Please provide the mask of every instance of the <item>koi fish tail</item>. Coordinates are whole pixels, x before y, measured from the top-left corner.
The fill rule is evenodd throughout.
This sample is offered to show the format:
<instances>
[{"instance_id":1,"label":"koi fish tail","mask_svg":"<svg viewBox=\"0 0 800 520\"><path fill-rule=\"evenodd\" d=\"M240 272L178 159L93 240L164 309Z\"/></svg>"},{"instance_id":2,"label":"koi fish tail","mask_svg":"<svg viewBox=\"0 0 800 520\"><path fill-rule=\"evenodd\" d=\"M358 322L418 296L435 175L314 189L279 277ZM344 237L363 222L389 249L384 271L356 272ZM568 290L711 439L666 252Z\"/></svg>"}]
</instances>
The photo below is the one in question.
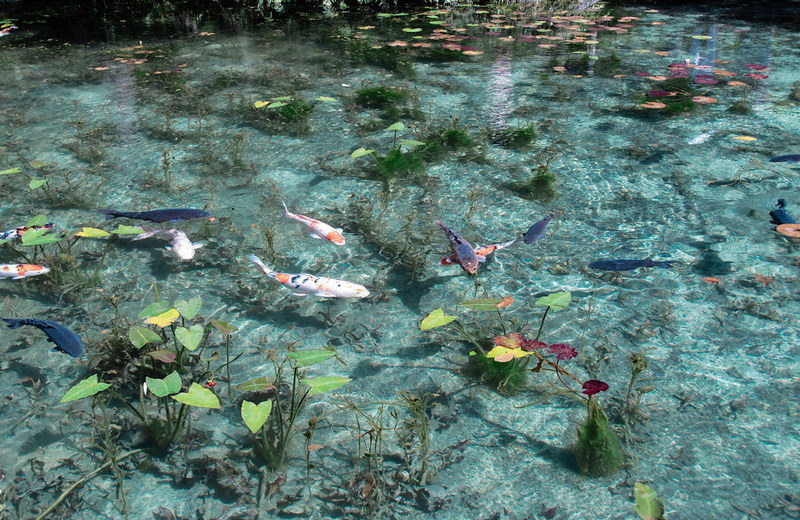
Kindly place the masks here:
<instances>
[{"instance_id":1,"label":"koi fish tail","mask_svg":"<svg viewBox=\"0 0 800 520\"><path fill-rule=\"evenodd\" d=\"M24 319L3 319L7 324L9 328L14 329L18 328L21 326L26 324Z\"/></svg>"},{"instance_id":2,"label":"koi fish tail","mask_svg":"<svg viewBox=\"0 0 800 520\"><path fill-rule=\"evenodd\" d=\"M291 218L292 216L291 212L289 212L287 205L286 206L285 201L282 201L283 206L284 210L283 209L282 216L284 217Z\"/></svg>"},{"instance_id":3,"label":"koi fish tail","mask_svg":"<svg viewBox=\"0 0 800 520\"><path fill-rule=\"evenodd\" d=\"M275 278L275 272L268 268L257 256L253 254L249 254L247 258L253 263L268 277Z\"/></svg>"}]
</instances>

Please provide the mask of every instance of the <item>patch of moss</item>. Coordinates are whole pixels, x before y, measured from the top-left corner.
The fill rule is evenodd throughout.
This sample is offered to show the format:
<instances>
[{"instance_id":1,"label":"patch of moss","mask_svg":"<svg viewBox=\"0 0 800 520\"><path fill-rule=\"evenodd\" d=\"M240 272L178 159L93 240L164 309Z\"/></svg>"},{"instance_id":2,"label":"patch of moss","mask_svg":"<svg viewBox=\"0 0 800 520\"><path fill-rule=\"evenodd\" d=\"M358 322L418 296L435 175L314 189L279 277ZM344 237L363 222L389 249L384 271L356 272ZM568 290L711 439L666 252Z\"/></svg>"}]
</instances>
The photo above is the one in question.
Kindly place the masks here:
<instances>
[{"instance_id":1,"label":"patch of moss","mask_svg":"<svg viewBox=\"0 0 800 520\"><path fill-rule=\"evenodd\" d=\"M374 165L377 176L381 180L389 180L396 177L411 178L418 177L425 172L426 167L422 156L416 148L404 153L398 148L392 148L384 156L374 155Z\"/></svg>"},{"instance_id":2,"label":"patch of moss","mask_svg":"<svg viewBox=\"0 0 800 520\"><path fill-rule=\"evenodd\" d=\"M368 42L358 40L350 40L348 47L348 52L354 65L365 64L370 64L377 65L397 73L404 77L412 77L416 74L412 63L407 59L406 51L399 47L383 46L374 49Z\"/></svg>"},{"instance_id":3,"label":"patch of moss","mask_svg":"<svg viewBox=\"0 0 800 520\"><path fill-rule=\"evenodd\" d=\"M368 87L360 89L356 92L355 101L360 105L367 108L377 108L385 110L390 108L395 107L406 99L408 95L405 91L384 86Z\"/></svg>"},{"instance_id":4,"label":"patch of moss","mask_svg":"<svg viewBox=\"0 0 800 520\"><path fill-rule=\"evenodd\" d=\"M571 55L564 63L563 65L568 73L576 75L582 75L588 73L589 63L589 56L585 53Z\"/></svg>"},{"instance_id":5,"label":"patch of moss","mask_svg":"<svg viewBox=\"0 0 800 520\"><path fill-rule=\"evenodd\" d=\"M675 115L685 113L692 111L697 108L697 103L692 99L699 94L692 84L689 78L679 77L675 78L671 78L659 83L657 89L672 93L674 95L666 96L660 96L656 98L645 97L639 100L639 104L655 101L663 102L666 106L661 109L648 109L642 108L641 111L648 111L654 113L666 113L671 115Z\"/></svg>"},{"instance_id":6,"label":"patch of moss","mask_svg":"<svg viewBox=\"0 0 800 520\"><path fill-rule=\"evenodd\" d=\"M527 365L517 359L504 363L497 362L481 353L471 352L465 370L466 374L477 379L482 383L496 390L503 395L514 395L527 385L527 375L528 369Z\"/></svg>"},{"instance_id":7,"label":"patch of moss","mask_svg":"<svg viewBox=\"0 0 800 520\"><path fill-rule=\"evenodd\" d=\"M743 115L750 115L752 112L750 105L744 102L739 101L732 104L726 108L726 111L736 114Z\"/></svg>"},{"instance_id":8,"label":"patch of moss","mask_svg":"<svg viewBox=\"0 0 800 520\"><path fill-rule=\"evenodd\" d=\"M535 141L536 137L535 124L530 124L520 128L510 128L505 130L494 136L494 142L512 150L519 150L525 148Z\"/></svg>"},{"instance_id":9,"label":"patch of moss","mask_svg":"<svg viewBox=\"0 0 800 520\"><path fill-rule=\"evenodd\" d=\"M610 55L601 57L596 60L594 64L594 71L598 76L605 77L611 77L618 73L622 61L613 51Z\"/></svg>"},{"instance_id":10,"label":"patch of moss","mask_svg":"<svg viewBox=\"0 0 800 520\"><path fill-rule=\"evenodd\" d=\"M310 126L308 120L313 112L314 106L300 98L295 98L285 101L280 106L276 101L274 108L271 106L255 107L253 100L242 98L236 107L235 110L249 125L262 130L277 134L305 136L310 132Z\"/></svg>"}]
</instances>

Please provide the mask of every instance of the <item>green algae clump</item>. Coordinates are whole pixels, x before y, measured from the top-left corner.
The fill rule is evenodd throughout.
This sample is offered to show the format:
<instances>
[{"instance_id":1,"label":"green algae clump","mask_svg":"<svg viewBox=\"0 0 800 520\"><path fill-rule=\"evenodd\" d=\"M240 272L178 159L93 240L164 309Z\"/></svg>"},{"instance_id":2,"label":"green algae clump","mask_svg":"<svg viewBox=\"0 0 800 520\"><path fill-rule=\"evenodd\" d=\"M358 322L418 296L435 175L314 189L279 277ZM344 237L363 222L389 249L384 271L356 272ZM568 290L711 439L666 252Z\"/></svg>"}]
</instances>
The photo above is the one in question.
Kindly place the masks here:
<instances>
[{"instance_id":1,"label":"green algae clump","mask_svg":"<svg viewBox=\"0 0 800 520\"><path fill-rule=\"evenodd\" d=\"M591 476L605 476L615 474L620 468L624 458L624 453L619 439L615 432L609 428L607 415L590 397L587 407L587 417L584 423L577 428L577 439L573 447L573 452L581 472Z\"/></svg>"}]
</instances>

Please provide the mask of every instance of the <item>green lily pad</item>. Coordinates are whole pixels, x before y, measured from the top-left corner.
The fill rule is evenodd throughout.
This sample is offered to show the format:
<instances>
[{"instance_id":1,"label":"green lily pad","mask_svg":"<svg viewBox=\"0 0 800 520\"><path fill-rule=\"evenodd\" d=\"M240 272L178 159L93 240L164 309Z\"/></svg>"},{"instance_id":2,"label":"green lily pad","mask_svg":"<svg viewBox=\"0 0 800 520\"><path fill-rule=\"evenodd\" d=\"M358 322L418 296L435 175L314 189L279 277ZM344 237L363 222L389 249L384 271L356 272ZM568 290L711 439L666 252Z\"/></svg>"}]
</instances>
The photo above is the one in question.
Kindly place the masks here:
<instances>
[{"instance_id":1,"label":"green lily pad","mask_svg":"<svg viewBox=\"0 0 800 520\"><path fill-rule=\"evenodd\" d=\"M572 296L570 292L556 292L558 293L553 293L538 299L535 303L536 306L549 306L554 311L562 310L567 307L571 300Z\"/></svg>"},{"instance_id":2,"label":"green lily pad","mask_svg":"<svg viewBox=\"0 0 800 520\"><path fill-rule=\"evenodd\" d=\"M83 227L81 231L76 233L75 236L79 237L88 238L98 238L110 236L111 234L101 229L89 227Z\"/></svg>"},{"instance_id":3,"label":"green lily pad","mask_svg":"<svg viewBox=\"0 0 800 520\"><path fill-rule=\"evenodd\" d=\"M188 329L181 327L177 327L175 330L175 338L185 347L191 351L197 349L204 334L204 327L198 324L194 324Z\"/></svg>"},{"instance_id":4,"label":"green lily pad","mask_svg":"<svg viewBox=\"0 0 800 520\"><path fill-rule=\"evenodd\" d=\"M158 397L165 397L180 391L182 382L180 376L177 371L174 371L164 378L156 378L146 377L146 383L149 391Z\"/></svg>"},{"instance_id":5,"label":"green lily pad","mask_svg":"<svg viewBox=\"0 0 800 520\"><path fill-rule=\"evenodd\" d=\"M60 401L60 403L68 402L94 395L106 389L111 386L109 383L98 382L98 378L97 374L94 374L89 377L81 381L69 389L65 394Z\"/></svg>"},{"instance_id":6,"label":"green lily pad","mask_svg":"<svg viewBox=\"0 0 800 520\"><path fill-rule=\"evenodd\" d=\"M29 188L32 190L36 189L47 183L47 179L32 179L29 183Z\"/></svg>"},{"instance_id":7,"label":"green lily pad","mask_svg":"<svg viewBox=\"0 0 800 520\"><path fill-rule=\"evenodd\" d=\"M386 130L389 131L401 131L405 130L405 125L401 122L396 122L388 127Z\"/></svg>"},{"instance_id":8,"label":"green lily pad","mask_svg":"<svg viewBox=\"0 0 800 520\"><path fill-rule=\"evenodd\" d=\"M351 381L351 379L342 377L332 376L327 376L323 377L319 377L311 379L305 379L301 381L312 388L307 395L314 395L328 392L336 389Z\"/></svg>"},{"instance_id":9,"label":"green lily pad","mask_svg":"<svg viewBox=\"0 0 800 520\"><path fill-rule=\"evenodd\" d=\"M33 217L26 223L26 227L38 227L43 226L47 223L48 219L47 219L46 215L40 214Z\"/></svg>"},{"instance_id":10,"label":"green lily pad","mask_svg":"<svg viewBox=\"0 0 800 520\"><path fill-rule=\"evenodd\" d=\"M140 326L132 326L129 330L129 338L131 342L136 348L140 348L148 343L159 343L162 341L162 337L151 329Z\"/></svg>"},{"instance_id":11,"label":"green lily pad","mask_svg":"<svg viewBox=\"0 0 800 520\"><path fill-rule=\"evenodd\" d=\"M289 357L296 360L299 367L304 367L318 363L328 359L334 356L335 352L328 350L311 350L307 351L293 352L289 354Z\"/></svg>"},{"instance_id":12,"label":"green lily pad","mask_svg":"<svg viewBox=\"0 0 800 520\"><path fill-rule=\"evenodd\" d=\"M459 316L444 315L443 309L439 308L430 313L427 317L422 320L420 327L421 330L427 330L445 325L455 320Z\"/></svg>"},{"instance_id":13,"label":"green lily pad","mask_svg":"<svg viewBox=\"0 0 800 520\"><path fill-rule=\"evenodd\" d=\"M219 409L220 405L219 400L213 392L196 383L192 383L188 391L172 396L177 401L192 406L206 408L212 408Z\"/></svg>"},{"instance_id":14,"label":"green lily pad","mask_svg":"<svg viewBox=\"0 0 800 520\"><path fill-rule=\"evenodd\" d=\"M268 418L272 408L272 400L262 402L257 405L255 403L245 400L243 400L241 408L241 416L250 431L255 434L264 424Z\"/></svg>"}]
</instances>

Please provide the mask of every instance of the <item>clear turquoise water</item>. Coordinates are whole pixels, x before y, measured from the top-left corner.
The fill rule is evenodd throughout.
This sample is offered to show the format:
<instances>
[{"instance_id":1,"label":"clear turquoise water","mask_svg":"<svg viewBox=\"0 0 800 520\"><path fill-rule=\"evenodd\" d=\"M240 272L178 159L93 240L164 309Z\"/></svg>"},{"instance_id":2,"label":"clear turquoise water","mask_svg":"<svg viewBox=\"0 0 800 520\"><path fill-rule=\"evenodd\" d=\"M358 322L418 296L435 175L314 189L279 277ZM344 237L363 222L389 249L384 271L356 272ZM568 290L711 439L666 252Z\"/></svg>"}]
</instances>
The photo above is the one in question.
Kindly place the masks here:
<instances>
[{"instance_id":1,"label":"clear turquoise water","mask_svg":"<svg viewBox=\"0 0 800 520\"><path fill-rule=\"evenodd\" d=\"M5 518L33 518L71 483L100 466L103 454L90 443L90 399L58 405L67 388L95 372L110 382L115 376L98 368L101 347L114 325L141 325L138 312L156 299L203 298L202 317L234 324L232 382L273 374L267 351L335 346L339 359L308 368L309 375L353 378L335 393L314 397L299 425L319 414L309 474L301 435L293 445L283 488L259 503L259 470L250 460L249 440L238 410L239 390L228 399L223 371L216 371L222 410L192 409L192 441L145 463L123 465L128 517L150 518L163 506L183 518L253 518L289 514L318 518L397 516L420 518L539 518L555 507L554 518L635 518L631 484L645 481L663 497L669 518L790 517L798 501L798 243L770 231L768 212L782 196L790 213L800 215L796 164L768 162L773 156L798 153L798 32L707 14L630 10L600 21L555 20L512 13L499 17L469 9L353 21L274 22L244 33L205 27L182 36L68 44L32 41L26 25L0 40L1 169L17 167L22 171L0 177L3 230L45 213L68 238L85 226L114 230L95 209L140 210L182 206L208 209L217 221L174 224L203 245L191 262L180 262L156 240L117 239L101 267L102 283L82 290L54 276L0 281L3 317L34 316L61 322L82 335L87 352L79 361L53 352L36 329L1 329L3 416L13 424L0 450ZM470 350L450 327L420 332L420 320L437 307L461 316L467 327L495 327L495 315L465 309L457 303L475 297L514 297L503 315L534 336L542 311L535 299L554 291L572 291L571 306L549 316L542 340L572 344L580 353L567 367L582 379L601 378L612 386L599 400L625 438L629 464L613 477L591 478L579 474L568 450L584 412L577 401L556 396L528 408L553 389L534 373L524 391L506 397L460 372ZM454 151L427 166L423 181L383 184L369 178L370 160L349 155L360 146L386 153L394 137L384 129L399 120L406 127L397 138L423 140L432 130L456 124L478 142L471 151ZM403 482L403 458L393 428L409 414L398 400L400 391L431 395L431 444L438 472L426 483ZM437 266L450 247L433 222L441 218L475 245L510 240L552 209L560 213L544 239L532 245L516 244L482 266L476 283L457 268ZM262 276L245 258L253 251L275 269L341 278L366 285L373 294L362 301L297 298ZM695 87L716 101L679 116L641 107L648 90L658 90L669 64L689 61L688 74L711 74L720 83ZM116 479L107 471L70 496L57 518L123 518ZM259 127L254 103L282 96L301 97L314 105L306 126ZM649 362L641 384L655 387L642 397L641 420L625 431L618 414L630 376L629 354L642 352ZM385 498L364 501L362 444L378 430L383 427L382 468L389 483ZM354 102L358 88L381 85L408 90L410 96L396 118ZM299 225L281 217L281 199L293 210L344 228L346 247L308 238ZM551 201L527 200L510 188L548 159L558 193ZM405 72L355 60L351 41L380 45L401 41ZM606 274L586 268L591 261L609 258L674 259L675 267ZM434 30L475 38L455 41L483 53L434 61L426 54L448 40L431 39ZM73 272L94 272L106 239L80 239L73 248ZM555 70L577 52L622 60L614 72ZM504 148L492 136L532 123L537 128L537 141L520 149ZM119 448L147 447L134 424L120 420ZM387 241L399 243L421 262L412 270L400 264ZM355 402L374 423L347 410L344 402ZM222 336L212 335L208 351L224 351ZM1 262L22 261L12 249L3 249ZM713 129L713 136L699 145L687 141ZM727 110L738 101L748 105L748 115ZM36 179L48 179L45 187L28 189ZM44 258L62 253L48 244ZM605 23L625 31L596 30ZM275 235L270 249L263 230Z\"/></svg>"}]
</instances>

